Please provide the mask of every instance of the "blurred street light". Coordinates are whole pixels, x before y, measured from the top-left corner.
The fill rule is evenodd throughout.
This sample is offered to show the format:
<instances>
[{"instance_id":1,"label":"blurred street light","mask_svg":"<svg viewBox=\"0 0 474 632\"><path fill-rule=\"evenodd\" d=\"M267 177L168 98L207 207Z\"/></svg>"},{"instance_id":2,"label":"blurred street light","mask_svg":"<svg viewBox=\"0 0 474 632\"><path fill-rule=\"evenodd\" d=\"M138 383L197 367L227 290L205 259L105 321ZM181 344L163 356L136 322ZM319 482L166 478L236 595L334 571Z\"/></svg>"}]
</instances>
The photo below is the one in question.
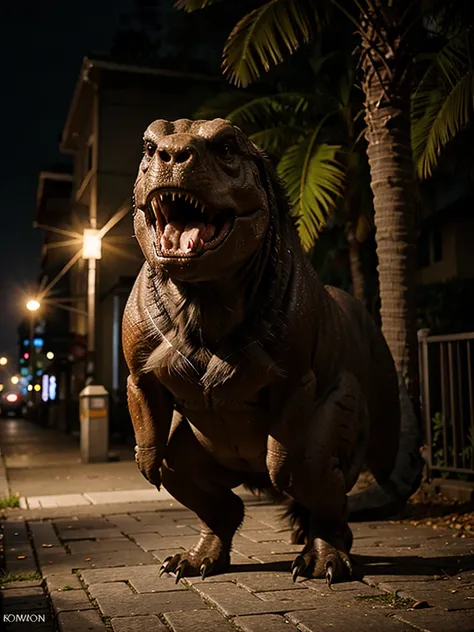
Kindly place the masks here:
<instances>
[{"instance_id":1,"label":"blurred street light","mask_svg":"<svg viewBox=\"0 0 474 632\"><path fill-rule=\"evenodd\" d=\"M31 392L33 389L33 387L30 383L27 388L27 390Z\"/></svg>"},{"instance_id":2,"label":"blurred street light","mask_svg":"<svg viewBox=\"0 0 474 632\"><path fill-rule=\"evenodd\" d=\"M34 391L39 392L41 390L41 386L39 384L35 384L34 387Z\"/></svg>"},{"instance_id":3,"label":"blurred street light","mask_svg":"<svg viewBox=\"0 0 474 632\"><path fill-rule=\"evenodd\" d=\"M5 366L8 362L8 361L7 357L3 356L4 357L0 357L0 364L1 366Z\"/></svg>"},{"instance_id":4,"label":"blurred street light","mask_svg":"<svg viewBox=\"0 0 474 632\"><path fill-rule=\"evenodd\" d=\"M41 305L39 301L35 299L30 299L26 304L26 306L28 310L33 312L38 310L39 309Z\"/></svg>"},{"instance_id":5,"label":"blurred street light","mask_svg":"<svg viewBox=\"0 0 474 632\"><path fill-rule=\"evenodd\" d=\"M19 377L17 376L12 376L11 379L11 383L15 385L19 383Z\"/></svg>"},{"instance_id":6,"label":"blurred street light","mask_svg":"<svg viewBox=\"0 0 474 632\"><path fill-rule=\"evenodd\" d=\"M101 250L102 246L102 238L99 229L84 229L83 236L83 246L82 255L83 259L92 260L97 260L101 259L102 254Z\"/></svg>"},{"instance_id":7,"label":"blurred street light","mask_svg":"<svg viewBox=\"0 0 474 632\"><path fill-rule=\"evenodd\" d=\"M54 353L50 351L46 353L46 358L49 360L53 360L54 358Z\"/></svg>"},{"instance_id":8,"label":"blurred street light","mask_svg":"<svg viewBox=\"0 0 474 632\"><path fill-rule=\"evenodd\" d=\"M0 392L3 391L4 387L4 385L2 384L0 384Z\"/></svg>"}]
</instances>

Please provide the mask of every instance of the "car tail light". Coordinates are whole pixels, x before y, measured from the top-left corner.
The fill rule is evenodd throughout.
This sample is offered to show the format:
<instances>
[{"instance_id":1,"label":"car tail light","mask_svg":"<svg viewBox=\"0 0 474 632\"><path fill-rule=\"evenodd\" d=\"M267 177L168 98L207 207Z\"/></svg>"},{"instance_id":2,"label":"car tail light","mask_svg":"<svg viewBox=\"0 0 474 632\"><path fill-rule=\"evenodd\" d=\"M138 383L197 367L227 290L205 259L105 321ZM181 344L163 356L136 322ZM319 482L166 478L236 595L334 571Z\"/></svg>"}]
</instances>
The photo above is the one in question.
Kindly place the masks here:
<instances>
[{"instance_id":1,"label":"car tail light","mask_svg":"<svg viewBox=\"0 0 474 632\"><path fill-rule=\"evenodd\" d=\"M11 402L9 403L13 403L15 402L19 399L17 394L8 394L6 397L6 401Z\"/></svg>"}]
</instances>

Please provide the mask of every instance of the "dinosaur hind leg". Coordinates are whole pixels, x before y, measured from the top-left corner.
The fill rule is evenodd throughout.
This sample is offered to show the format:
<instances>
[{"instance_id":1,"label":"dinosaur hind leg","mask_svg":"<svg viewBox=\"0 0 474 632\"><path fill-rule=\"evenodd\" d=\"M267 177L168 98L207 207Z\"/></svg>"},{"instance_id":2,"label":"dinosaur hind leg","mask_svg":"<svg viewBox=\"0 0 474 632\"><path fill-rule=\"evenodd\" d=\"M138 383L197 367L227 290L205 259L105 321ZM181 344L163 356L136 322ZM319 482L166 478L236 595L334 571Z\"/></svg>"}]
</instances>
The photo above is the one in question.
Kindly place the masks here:
<instances>
[{"instance_id":1,"label":"dinosaur hind leg","mask_svg":"<svg viewBox=\"0 0 474 632\"><path fill-rule=\"evenodd\" d=\"M225 571L229 566L231 545L234 534L244 518L244 508L241 499L232 492L231 488L240 485L239 474L228 470L219 465L201 446L184 418L173 432L167 448L166 459L162 467L162 481L165 488L182 504L197 514L201 525L200 539L191 549L167 557L163 562L162 571L176 574L177 581L183 576L202 574L203 578L208 575Z\"/></svg>"},{"instance_id":2,"label":"dinosaur hind leg","mask_svg":"<svg viewBox=\"0 0 474 632\"><path fill-rule=\"evenodd\" d=\"M307 510L292 520L296 524L303 525L305 545L302 552L295 560L292 569L294 580L299 575L318 577L326 577L329 583L349 577L353 571L349 555L352 542L352 535L347 520L347 494L358 474L365 452L369 422L365 401L356 378L351 373L343 373L326 398L317 405L304 430L303 450L299 457L291 459L290 470L290 484L285 491L299 504Z\"/></svg>"}]
</instances>

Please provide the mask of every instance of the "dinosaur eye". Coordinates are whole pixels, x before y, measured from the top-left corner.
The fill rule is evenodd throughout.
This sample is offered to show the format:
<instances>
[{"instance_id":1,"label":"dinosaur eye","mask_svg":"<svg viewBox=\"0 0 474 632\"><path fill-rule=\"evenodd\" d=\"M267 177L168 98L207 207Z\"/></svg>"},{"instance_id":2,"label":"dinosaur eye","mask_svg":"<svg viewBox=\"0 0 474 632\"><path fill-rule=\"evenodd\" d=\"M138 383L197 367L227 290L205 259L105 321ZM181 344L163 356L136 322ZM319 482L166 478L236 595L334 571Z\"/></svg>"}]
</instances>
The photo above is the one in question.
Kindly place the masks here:
<instances>
[{"instance_id":1,"label":"dinosaur eye","mask_svg":"<svg viewBox=\"0 0 474 632\"><path fill-rule=\"evenodd\" d=\"M235 148L232 143L228 142L223 142L225 143L221 143L218 147L218 152L220 157L225 160L230 160L234 157L235 153Z\"/></svg>"},{"instance_id":2,"label":"dinosaur eye","mask_svg":"<svg viewBox=\"0 0 474 632\"><path fill-rule=\"evenodd\" d=\"M151 142L146 142L145 145L145 152L147 156L151 158L155 154L157 147L155 143Z\"/></svg>"}]
</instances>

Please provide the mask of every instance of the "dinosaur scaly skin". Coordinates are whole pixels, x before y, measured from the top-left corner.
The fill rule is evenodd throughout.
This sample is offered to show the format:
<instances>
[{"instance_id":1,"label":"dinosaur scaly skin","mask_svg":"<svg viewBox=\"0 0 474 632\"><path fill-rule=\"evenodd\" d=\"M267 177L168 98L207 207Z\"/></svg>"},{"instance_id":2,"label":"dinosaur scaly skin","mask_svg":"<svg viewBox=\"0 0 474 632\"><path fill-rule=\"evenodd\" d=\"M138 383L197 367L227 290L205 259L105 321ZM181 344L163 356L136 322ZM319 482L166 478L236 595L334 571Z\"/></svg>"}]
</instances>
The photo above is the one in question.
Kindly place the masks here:
<instances>
[{"instance_id":1,"label":"dinosaur scaly skin","mask_svg":"<svg viewBox=\"0 0 474 632\"><path fill-rule=\"evenodd\" d=\"M309 518L301 536L306 545L293 564L293 574L341 579L351 572L349 552L353 537L347 523L347 497L365 461L379 482L387 481L394 466L399 442L400 414L398 385L394 365L384 339L360 303L341 290L322 286L302 251L287 202L271 164L240 130L223 119L208 121L154 121L145 132L145 148L134 190L134 220L136 236L146 259L128 301L123 323L123 346L130 373L128 384L129 407L136 437L136 460L143 475L159 488L161 482L176 499L196 513L202 524L201 537L193 549L166 559L162 570L182 575L219 573L229 566L232 537L244 518L243 503L231 490L241 484L277 490L308 512Z\"/></svg>"}]
</instances>

